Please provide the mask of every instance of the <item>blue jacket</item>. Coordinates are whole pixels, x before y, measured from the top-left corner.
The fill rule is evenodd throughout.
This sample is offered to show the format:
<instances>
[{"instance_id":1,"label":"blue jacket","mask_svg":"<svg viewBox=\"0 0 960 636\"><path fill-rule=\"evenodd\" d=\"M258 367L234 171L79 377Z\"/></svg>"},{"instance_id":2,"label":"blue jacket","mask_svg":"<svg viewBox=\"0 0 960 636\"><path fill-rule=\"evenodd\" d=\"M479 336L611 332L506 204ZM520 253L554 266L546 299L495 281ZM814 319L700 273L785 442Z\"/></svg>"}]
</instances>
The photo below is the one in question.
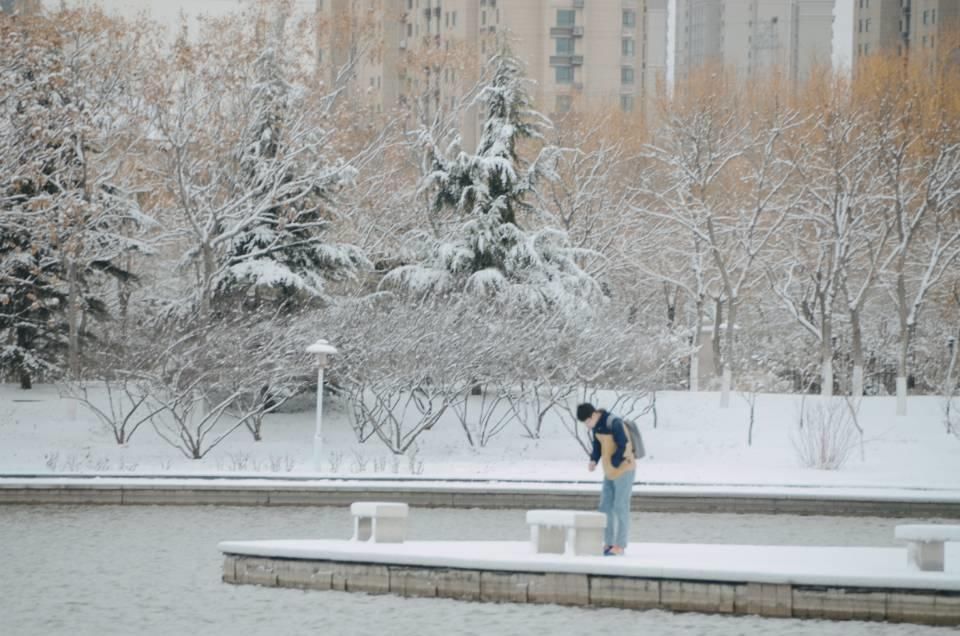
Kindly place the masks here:
<instances>
[{"instance_id":1,"label":"blue jacket","mask_svg":"<svg viewBox=\"0 0 960 636\"><path fill-rule=\"evenodd\" d=\"M601 415L596 426L593 430L593 435L591 461L599 463L601 456L601 447L600 443L596 438L596 434L611 434L616 444L616 449L611 458L611 463L614 468L618 468L623 460L623 457L627 447L627 443L628 439L621 418L602 410Z\"/></svg>"}]
</instances>

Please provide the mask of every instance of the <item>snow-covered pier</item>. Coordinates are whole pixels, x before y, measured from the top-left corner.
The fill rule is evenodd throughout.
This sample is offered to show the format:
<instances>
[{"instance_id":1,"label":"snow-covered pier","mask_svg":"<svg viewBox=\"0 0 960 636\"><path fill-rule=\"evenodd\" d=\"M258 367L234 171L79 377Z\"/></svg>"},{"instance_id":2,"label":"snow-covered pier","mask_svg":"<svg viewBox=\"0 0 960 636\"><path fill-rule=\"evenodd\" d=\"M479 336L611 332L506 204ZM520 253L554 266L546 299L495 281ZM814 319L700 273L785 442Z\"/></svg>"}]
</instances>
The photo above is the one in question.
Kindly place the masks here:
<instances>
[{"instance_id":1,"label":"snow-covered pier","mask_svg":"<svg viewBox=\"0 0 960 636\"><path fill-rule=\"evenodd\" d=\"M335 590L420 597L438 597L487 602L537 603L804 618L870 620L939 625L960 625L960 563L948 556L946 572L923 572L909 567L906 548L813 547L651 543L631 544L625 557L593 557L537 554L530 542L485 542L437 541L390 544L335 540L222 541L218 548L225 554L223 580L229 583L318 590Z\"/></svg>"}]
</instances>

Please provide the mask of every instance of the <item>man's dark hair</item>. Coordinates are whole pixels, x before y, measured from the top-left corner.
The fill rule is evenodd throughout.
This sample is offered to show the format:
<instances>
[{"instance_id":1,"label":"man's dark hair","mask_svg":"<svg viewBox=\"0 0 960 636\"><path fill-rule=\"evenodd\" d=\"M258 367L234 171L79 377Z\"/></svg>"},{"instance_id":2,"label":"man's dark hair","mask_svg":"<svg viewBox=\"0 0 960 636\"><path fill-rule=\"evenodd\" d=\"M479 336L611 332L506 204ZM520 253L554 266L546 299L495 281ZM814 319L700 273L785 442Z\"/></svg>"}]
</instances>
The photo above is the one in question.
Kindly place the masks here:
<instances>
[{"instance_id":1,"label":"man's dark hair","mask_svg":"<svg viewBox=\"0 0 960 636\"><path fill-rule=\"evenodd\" d=\"M577 419L581 422L585 421L593 415L596 411L595 407L589 403L582 403L577 406L576 415Z\"/></svg>"}]
</instances>

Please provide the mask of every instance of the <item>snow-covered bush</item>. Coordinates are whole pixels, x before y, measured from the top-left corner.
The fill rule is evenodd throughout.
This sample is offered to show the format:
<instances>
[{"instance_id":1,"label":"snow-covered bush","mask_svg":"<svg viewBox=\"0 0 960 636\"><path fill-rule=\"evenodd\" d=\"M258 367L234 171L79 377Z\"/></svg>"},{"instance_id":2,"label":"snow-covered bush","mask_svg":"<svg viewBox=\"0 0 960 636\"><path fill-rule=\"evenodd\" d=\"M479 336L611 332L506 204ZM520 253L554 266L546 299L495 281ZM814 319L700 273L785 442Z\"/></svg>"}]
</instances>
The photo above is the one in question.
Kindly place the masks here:
<instances>
[{"instance_id":1,"label":"snow-covered bush","mask_svg":"<svg viewBox=\"0 0 960 636\"><path fill-rule=\"evenodd\" d=\"M151 400L149 384L139 377L125 374L98 382L78 381L64 383L61 387L61 393L66 398L76 400L92 413L111 434L118 445L126 445L143 424L148 422L164 408Z\"/></svg>"},{"instance_id":2,"label":"snow-covered bush","mask_svg":"<svg viewBox=\"0 0 960 636\"><path fill-rule=\"evenodd\" d=\"M798 458L801 464L807 467L829 470L841 469L858 444L858 430L849 407L842 398L813 398L806 403L802 417L802 427L798 427L793 433L791 439Z\"/></svg>"}]
</instances>

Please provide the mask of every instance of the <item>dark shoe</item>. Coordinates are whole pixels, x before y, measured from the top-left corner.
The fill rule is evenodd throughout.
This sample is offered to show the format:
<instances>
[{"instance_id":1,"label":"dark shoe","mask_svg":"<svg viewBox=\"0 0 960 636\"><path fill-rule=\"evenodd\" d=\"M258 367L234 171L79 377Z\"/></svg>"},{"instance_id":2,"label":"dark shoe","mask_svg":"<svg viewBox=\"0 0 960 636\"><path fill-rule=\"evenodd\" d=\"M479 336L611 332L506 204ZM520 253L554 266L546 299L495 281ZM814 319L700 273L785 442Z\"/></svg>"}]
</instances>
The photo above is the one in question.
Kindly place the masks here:
<instances>
[{"instance_id":1,"label":"dark shoe","mask_svg":"<svg viewBox=\"0 0 960 636\"><path fill-rule=\"evenodd\" d=\"M612 552L613 546L608 545L603 547L603 555L606 556L611 556Z\"/></svg>"}]
</instances>

